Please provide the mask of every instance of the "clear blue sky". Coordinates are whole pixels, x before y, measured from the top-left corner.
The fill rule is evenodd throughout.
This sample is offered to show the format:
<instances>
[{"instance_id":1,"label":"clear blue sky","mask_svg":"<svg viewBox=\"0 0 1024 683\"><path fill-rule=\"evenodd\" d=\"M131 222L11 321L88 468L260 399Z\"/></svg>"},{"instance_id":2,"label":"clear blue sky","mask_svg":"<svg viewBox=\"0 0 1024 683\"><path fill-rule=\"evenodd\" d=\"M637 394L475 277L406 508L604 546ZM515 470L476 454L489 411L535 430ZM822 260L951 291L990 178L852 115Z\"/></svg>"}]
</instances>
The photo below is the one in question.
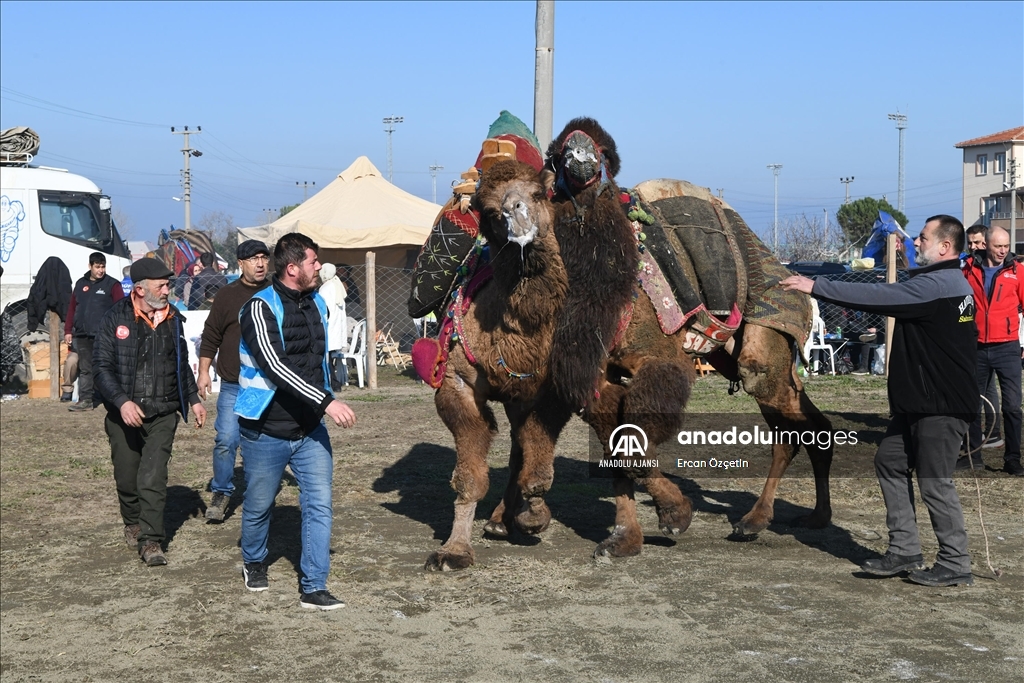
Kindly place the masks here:
<instances>
[{"instance_id":1,"label":"clear blue sky","mask_svg":"<svg viewBox=\"0 0 1024 683\"><path fill-rule=\"evenodd\" d=\"M444 165L437 179L439 199L447 196L451 181L473 162L490 122L505 108L532 124L535 3L45 3L1 2L0 7L0 126L31 125L43 138L38 163L67 168L96 180L134 224L133 239L153 239L160 228L184 223L180 197L181 136L170 135L170 126L203 126L193 145L205 154L194 161L193 223L208 211L224 211L241 227L262 223L263 210L301 201L295 181L314 181L320 189L361 154L386 171L385 115L405 116L394 134L395 184L428 200L431 195L430 163ZM840 176L853 176L852 197L885 195L896 205L898 135L887 113L906 112L906 206L913 233L930 213L961 214L961 154L954 143L1024 124L1023 3L600 3L559 1L555 11L555 132L574 115L594 115L617 140L623 162L619 182L627 186L652 177L674 177L719 189L756 231L767 235L773 217L773 181L767 163L783 163L779 185L779 217L833 215L845 196Z\"/></svg>"}]
</instances>

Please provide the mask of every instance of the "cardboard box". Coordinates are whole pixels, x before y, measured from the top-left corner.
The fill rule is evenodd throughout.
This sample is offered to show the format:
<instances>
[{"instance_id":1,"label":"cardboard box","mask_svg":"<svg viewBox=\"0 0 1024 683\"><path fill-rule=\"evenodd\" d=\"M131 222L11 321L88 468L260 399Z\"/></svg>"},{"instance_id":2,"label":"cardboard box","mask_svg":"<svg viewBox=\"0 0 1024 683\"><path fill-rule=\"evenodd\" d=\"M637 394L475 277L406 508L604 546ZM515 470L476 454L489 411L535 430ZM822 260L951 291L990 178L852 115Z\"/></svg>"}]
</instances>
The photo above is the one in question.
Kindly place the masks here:
<instances>
[{"instance_id":1,"label":"cardboard box","mask_svg":"<svg viewBox=\"0 0 1024 683\"><path fill-rule=\"evenodd\" d=\"M48 399L50 398L50 379L38 379L29 381L29 387L28 398L33 399L39 398Z\"/></svg>"}]
</instances>

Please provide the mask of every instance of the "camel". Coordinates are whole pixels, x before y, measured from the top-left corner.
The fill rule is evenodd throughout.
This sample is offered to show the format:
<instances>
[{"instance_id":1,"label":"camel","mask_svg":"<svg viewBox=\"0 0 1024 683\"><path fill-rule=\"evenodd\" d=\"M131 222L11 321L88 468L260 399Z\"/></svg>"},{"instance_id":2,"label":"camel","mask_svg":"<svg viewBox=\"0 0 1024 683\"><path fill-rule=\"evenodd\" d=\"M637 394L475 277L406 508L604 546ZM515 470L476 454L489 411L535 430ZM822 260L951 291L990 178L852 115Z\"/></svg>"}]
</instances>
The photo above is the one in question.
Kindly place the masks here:
<instances>
[{"instance_id":1,"label":"camel","mask_svg":"<svg viewBox=\"0 0 1024 683\"><path fill-rule=\"evenodd\" d=\"M606 445L617 425L631 421L650 437L649 458L655 458L657 445L677 432L693 379L693 330L686 327L665 335L652 299L635 285L637 242L613 180L618 165L613 142L595 122L572 122L547 152L553 167L542 172L515 162L500 162L485 173L473 202L480 213L480 231L490 245L493 280L480 288L468 306L456 305L460 344L453 344L442 384L434 398L439 415L454 435L458 459L451 483L458 493L451 537L427 559L427 569L461 569L473 564L471 530L477 502L486 494L488 483L486 456L496 426L486 401L502 401L512 427L509 481L504 497L484 527L487 534L506 538L512 526L531 535L545 530L551 518L543 497L552 484L555 442L573 412L579 411ZM794 370L794 338L769 327L743 322L717 353L722 371L754 397L771 428L826 429L831 427L807 396ZM595 555L626 557L641 552L643 536L636 514L634 484L642 484L654 500L662 532L673 535L686 531L692 515L691 502L659 470L641 468L615 471L615 529L595 550ZM734 526L738 534L755 535L771 523L778 482L797 451L795 446L774 444L769 478L755 506ZM817 504L804 523L823 528L831 519L828 479L832 449L808 448L816 482ZM671 196L694 187L676 181L658 181L647 190ZM563 161L588 157L577 150L588 146L603 161L590 167ZM586 297L593 284L606 298L596 303ZM581 126L592 134L572 138L571 133ZM582 180L558 178L555 170ZM603 183L587 183L596 174Z\"/></svg>"}]
</instances>

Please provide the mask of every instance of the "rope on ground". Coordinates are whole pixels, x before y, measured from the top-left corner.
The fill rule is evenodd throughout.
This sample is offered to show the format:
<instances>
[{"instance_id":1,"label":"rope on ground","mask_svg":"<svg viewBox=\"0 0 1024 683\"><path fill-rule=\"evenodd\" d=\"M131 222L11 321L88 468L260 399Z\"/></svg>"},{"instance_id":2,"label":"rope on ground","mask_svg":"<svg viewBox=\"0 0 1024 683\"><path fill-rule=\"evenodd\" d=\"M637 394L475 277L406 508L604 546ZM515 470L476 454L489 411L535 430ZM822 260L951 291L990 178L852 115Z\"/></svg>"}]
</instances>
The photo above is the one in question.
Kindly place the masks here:
<instances>
[{"instance_id":1,"label":"rope on ground","mask_svg":"<svg viewBox=\"0 0 1024 683\"><path fill-rule=\"evenodd\" d=\"M986 560L987 565L997 581L1003 574L1002 570L993 566L991 559L990 546L986 527L984 521L982 507L982 500L980 490L980 483L973 462L973 452L970 448L970 437L968 431L967 440L967 457L974 480L978 505L978 514L985 544ZM988 433L984 435L978 447L979 451L990 436L995 426L995 421L993 420L989 427ZM994 415L995 409L991 402L983 396L981 396L982 400L988 404Z\"/></svg>"}]
</instances>

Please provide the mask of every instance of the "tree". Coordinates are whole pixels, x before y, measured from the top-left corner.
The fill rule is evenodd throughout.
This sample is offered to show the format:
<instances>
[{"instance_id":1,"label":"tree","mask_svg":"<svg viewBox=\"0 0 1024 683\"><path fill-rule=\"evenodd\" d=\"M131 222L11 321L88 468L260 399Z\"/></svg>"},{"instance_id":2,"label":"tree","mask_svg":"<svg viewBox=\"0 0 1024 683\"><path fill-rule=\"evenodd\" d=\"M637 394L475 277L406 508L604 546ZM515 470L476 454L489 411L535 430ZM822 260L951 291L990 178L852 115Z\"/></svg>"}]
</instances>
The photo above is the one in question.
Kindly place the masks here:
<instances>
[{"instance_id":1,"label":"tree","mask_svg":"<svg viewBox=\"0 0 1024 683\"><path fill-rule=\"evenodd\" d=\"M906 228L907 222L906 216L894 208L885 199L877 200L871 197L865 197L841 206L836 214L836 218L851 246L864 247L871 232L879 210L889 213L902 227Z\"/></svg>"},{"instance_id":2,"label":"tree","mask_svg":"<svg viewBox=\"0 0 1024 683\"><path fill-rule=\"evenodd\" d=\"M209 233L211 241L216 251L231 264L237 245L237 229L234 224L233 216L218 210L205 213L195 224L198 228Z\"/></svg>"},{"instance_id":3,"label":"tree","mask_svg":"<svg viewBox=\"0 0 1024 683\"><path fill-rule=\"evenodd\" d=\"M846 259L846 251L842 230L835 224L830 222L826 224L816 216L809 219L805 213L798 217L790 217L783 220L779 227L780 254L792 261L840 261Z\"/></svg>"},{"instance_id":4,"label":"tree","mask_svg":"<svg viewBox=\"0 0 1024 683\"><path fill-rule=\"evenodd\" d=\"M118 207L114 207L111 212L111 219L116 227L118 232L123 240L130 240L133 236L135 227L134 222L128 214Z\"/></svg>"},{"instance_id":5,"label":"tree","mask_svg":"<svg viewBox=\"0 0 1024 683\"><path fill-rule=\"evenodd\" d=\"M296 204L284 206L280 208L279 213L279 217L283 216L301 205L297 202Z\"/></svg>"}]
</instances>

